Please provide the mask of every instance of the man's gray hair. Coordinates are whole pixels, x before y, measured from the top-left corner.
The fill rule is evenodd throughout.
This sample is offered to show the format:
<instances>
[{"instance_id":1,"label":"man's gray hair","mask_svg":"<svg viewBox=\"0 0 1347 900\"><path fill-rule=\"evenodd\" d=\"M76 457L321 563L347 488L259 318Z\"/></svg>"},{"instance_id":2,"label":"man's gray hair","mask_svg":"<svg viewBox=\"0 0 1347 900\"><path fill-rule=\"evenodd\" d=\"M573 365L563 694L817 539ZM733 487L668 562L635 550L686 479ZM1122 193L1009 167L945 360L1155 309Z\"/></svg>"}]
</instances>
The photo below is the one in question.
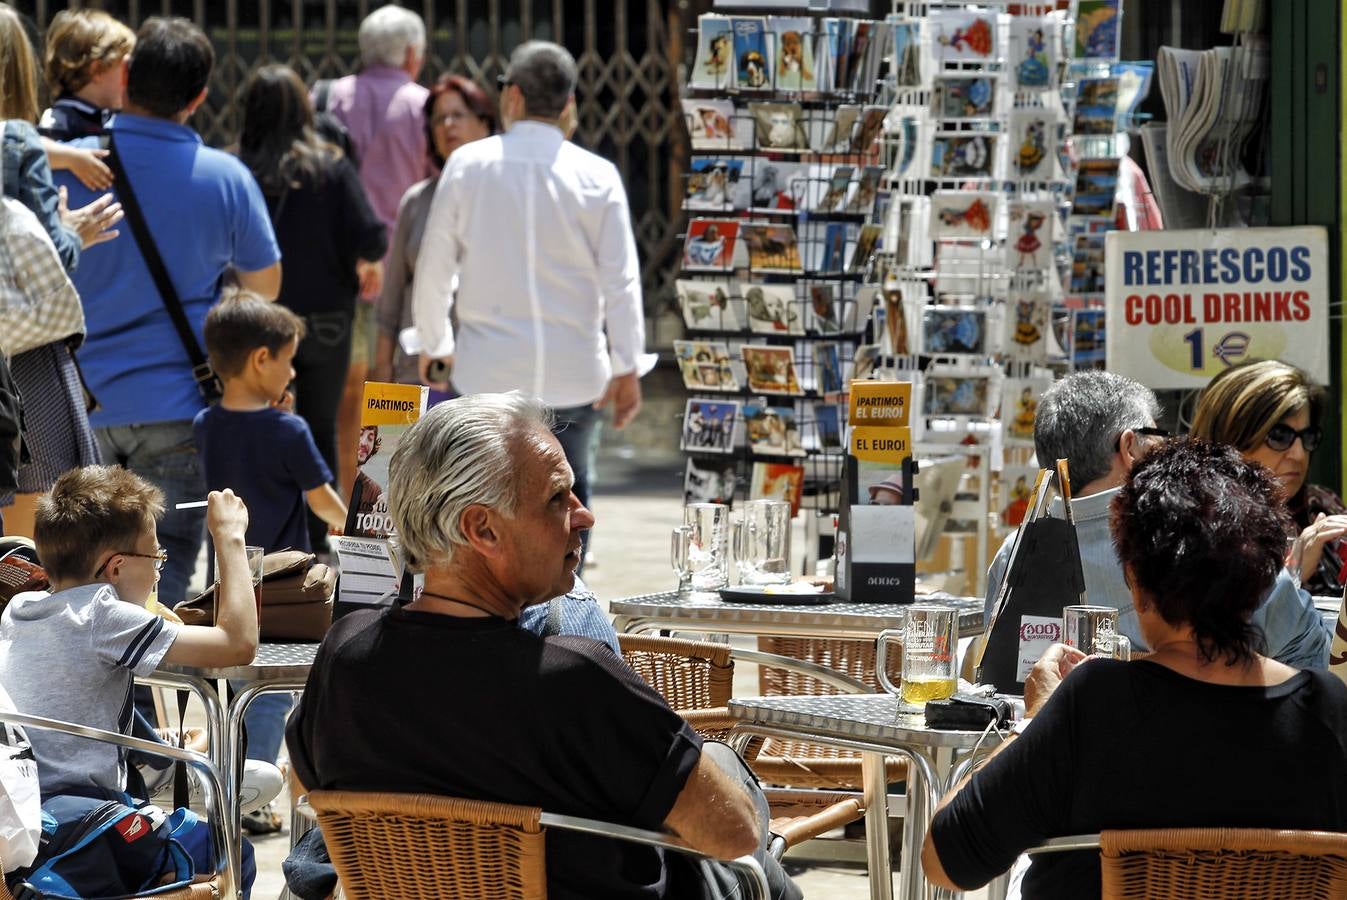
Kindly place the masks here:
<instances>
[{"instance_id":1,"label":"man's gray hair","mask_svg":"<svg viewBox=\"0 0 1347 900\"><path fill-rule=\"evenodd\" d=\"M538 400L516 391L503 394L475 394L437 404L405 433L389 463L388 508L405 560L414 572L448 562L457 548L468 544L459 522L466 508L477 503L512 517L517 506L519 482L519 450L531 434L551 429L552 413Z\"/></svg>"},{"instance_id":2,"label":"man's gray hair","mask_svg":"<svg viewBox=\"0 0 1347 900\"><path fill-rule=\"evenodd\" d=\"M1068 459L1071 484L1074 492L1107 474L1111 467L1118 440L1123 431L1151 425L1161 413L1159 403L1150 389L1129 378L1105 371L1087 370L1070 374L1053 384L1041 398L1035 414L1034 435L1036 455L1039 467L1051 467L1059 457Z\"/></svg>"},{"instance_id":3,"label":"man's gray hair","mask_svg":"<svg viewBox=\"0 0 1347 900\"><path fill-rule=\"evenodd\" d=\"M390 4L373 11L361 22L358 32L358 43L363 64L367 66L384 65L399 68L404 65L407 47L415 47L418 56L424 54L426 43L426 34L423 19L414 11Z\"/></svg>"},{"instance_id":4,"label":"man's gray hair","mask_svg":"<svg viewBox=\"0 0 1347 900\"><path fill-rule=\"evenodd\" d=\"M548 41L532 40L518 46L512 53L505 80L517 86L523 95L528 116L552 120L559 119L568 101L574 92L577 80L577 66L570 52L560 45Z\"/></svg>"}]
</instances>

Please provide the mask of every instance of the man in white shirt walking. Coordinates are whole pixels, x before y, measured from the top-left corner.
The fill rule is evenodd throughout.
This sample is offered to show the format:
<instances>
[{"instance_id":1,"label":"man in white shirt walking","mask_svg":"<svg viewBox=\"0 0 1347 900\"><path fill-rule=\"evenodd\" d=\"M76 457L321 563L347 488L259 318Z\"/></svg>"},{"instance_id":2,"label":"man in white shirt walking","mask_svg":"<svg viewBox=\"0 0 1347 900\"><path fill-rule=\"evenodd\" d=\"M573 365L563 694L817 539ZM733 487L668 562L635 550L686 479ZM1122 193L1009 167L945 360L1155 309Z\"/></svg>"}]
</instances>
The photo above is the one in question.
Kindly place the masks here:
<instances>
[{"instance_id":1,"label":"man in white shirt walking","mask_svg":"<svg viewBox=\"0 0 1347 900\"><path fill-rule=\"evenodd\" d=\"M501 118L507 133L463 145L451 156L436 189L414 278L413 319L421 340L421 380L447 389L443 375L431 379L433 360L451 365L452 388L463 394L522 390L539 398L556 413L556 435L575 474L575 493L583 505L589 502L588 446L603 407L613 406L615 427L621 428L636 415L642 400L635 364L645 342L640 272L624 186L614 164L565 140L560 121L573 108L577 65L568 50L550 42L528 41L514 51L501 89ZM455 308L458 335L449 326L449 308Z\"/></svg>"}]
</instances>

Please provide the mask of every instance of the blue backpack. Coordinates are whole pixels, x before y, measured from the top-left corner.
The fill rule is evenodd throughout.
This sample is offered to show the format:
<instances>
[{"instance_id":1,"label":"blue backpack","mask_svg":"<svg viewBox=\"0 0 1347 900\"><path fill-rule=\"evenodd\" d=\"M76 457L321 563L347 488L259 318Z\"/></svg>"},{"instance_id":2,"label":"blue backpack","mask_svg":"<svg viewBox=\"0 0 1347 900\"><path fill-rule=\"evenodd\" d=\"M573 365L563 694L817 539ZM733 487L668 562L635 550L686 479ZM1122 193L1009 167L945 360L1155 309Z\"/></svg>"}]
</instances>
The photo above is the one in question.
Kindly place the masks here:
<instances>
[{"instance_id":1,"label":"blue backpack","mask_svg":"<svg viewBox=\"0 0 1347 900\"><path fill-rule=\"evenodd\" d=\"M150 804L137 809L119 801L57 795L43 803L40 847L33 865L10 875L14 900L115 900L159 893L183 887L193 880L194 864L177 836L196 826L197 816L185 807L169 814Z\"/></svg>"}]
</instances>

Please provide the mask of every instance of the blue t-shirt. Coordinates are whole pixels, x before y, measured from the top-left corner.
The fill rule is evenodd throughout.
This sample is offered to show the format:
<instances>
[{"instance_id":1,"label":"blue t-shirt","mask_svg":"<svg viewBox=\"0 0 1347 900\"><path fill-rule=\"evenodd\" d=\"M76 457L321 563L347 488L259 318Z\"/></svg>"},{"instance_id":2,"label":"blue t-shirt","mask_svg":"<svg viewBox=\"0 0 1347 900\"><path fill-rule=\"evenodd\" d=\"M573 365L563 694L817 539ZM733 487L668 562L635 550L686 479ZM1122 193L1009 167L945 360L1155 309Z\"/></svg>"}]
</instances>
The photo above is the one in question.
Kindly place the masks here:
<instances>
[{"instance_id":1,"label":"blue t-shirt","mask_svg":"<svg viewBox=\"0 0 1347 900\"><path fill-rule=\"evenodd\" d=\"M247 544L264 547L266 553L287 548L310 550L304 492L332 481L332 474L315 445L308 424L298 416L276 409L241 412L228 410L216 405L199 412L192 425L208 490L231 488L248 505L249 523L246 536Z\"/></svg>"},{"instance_id":2,"label":"blue t-shirt","mask_svg":"<svg viewBox=\"0 0 1347 900\"><path fill-rule=\"evenodd\" d=\"M194 130L170 121L121 113L110 124L124 166L157 247L200 343L205 315L218 296L222 274L231 266L243 271L262 271L281 258L265 203L251 172L233 156L204 146ZM95 427L192 419L202 406L185 351L136 244L129 225L123 221L118 238L86 249L72 277L83 301L88 335L78 357L88 386L103 407L89 418ZM54 174L57 184L67 187L71 209L86 205L101 194L86 188L66 170ZM97 137L71 142L80 147L97 147Z\"/></svg>"}]
</instances>

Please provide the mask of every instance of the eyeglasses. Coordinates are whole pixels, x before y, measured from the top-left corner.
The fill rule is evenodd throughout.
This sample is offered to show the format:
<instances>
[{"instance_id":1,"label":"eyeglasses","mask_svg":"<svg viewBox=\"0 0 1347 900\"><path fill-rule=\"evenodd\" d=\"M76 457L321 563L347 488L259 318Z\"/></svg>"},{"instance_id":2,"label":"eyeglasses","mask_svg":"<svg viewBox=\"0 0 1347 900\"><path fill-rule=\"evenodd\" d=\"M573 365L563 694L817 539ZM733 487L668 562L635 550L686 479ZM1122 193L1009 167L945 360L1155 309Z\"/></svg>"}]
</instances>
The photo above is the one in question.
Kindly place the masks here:
<instances>
[{"instance_id":1,"label":"eyeglasses","mask_svg":"<svg viewBox=\"0 0 1347 900\"><path fill-rule=\"evenodd\" d=\"M162 549L157 554L147 554L131 551L114 551L95 573L95 577L101 577L104 571L116 556L127 556L154 560L154 568L157 573L161 572L168 558L167 551Z\"/></svg>"},{"instance_id":2,"label":"eyeglasses","mask_svg":"<svg viewBox=\"0 0 1347 900\"><path fill-rule=\"evenodd\" d=\"M434 117L430 120L432 127L438 127L448 123L455 123L481 117L470 111L458 112L448 112L438 117Z\"/></svg>"},{"instance_id":3,"label":"eyeglasses","mask_svg":"<svg viewBox=\"0 0 1347 900\"><path fill-rule=\"evenodd\" d=\"M1320 427L1312 425L1298 431L1283 423L1278 423L1269 430L1265 438L1265 443L1269 448L1279 452L1289 450L1295 440L1299 438L1306 453L1311 453L1321 444L1323 437L1323 432Z\"/></svg>"},{"instance_id":4,"label":"eyeglasses","mask_svg":"<svg viewBox=\"0 0 1347 900\"><path fill-rule=\"evenodd\" d=\"M1170 437L1170 432L1163 428L1147 426L1131 429L1133 433L1140 436L1153 437L1164 439ZM1114 448L1115 452L1121 449L1121 434L1115 440Z\"/></svg>"}]
</instances>

